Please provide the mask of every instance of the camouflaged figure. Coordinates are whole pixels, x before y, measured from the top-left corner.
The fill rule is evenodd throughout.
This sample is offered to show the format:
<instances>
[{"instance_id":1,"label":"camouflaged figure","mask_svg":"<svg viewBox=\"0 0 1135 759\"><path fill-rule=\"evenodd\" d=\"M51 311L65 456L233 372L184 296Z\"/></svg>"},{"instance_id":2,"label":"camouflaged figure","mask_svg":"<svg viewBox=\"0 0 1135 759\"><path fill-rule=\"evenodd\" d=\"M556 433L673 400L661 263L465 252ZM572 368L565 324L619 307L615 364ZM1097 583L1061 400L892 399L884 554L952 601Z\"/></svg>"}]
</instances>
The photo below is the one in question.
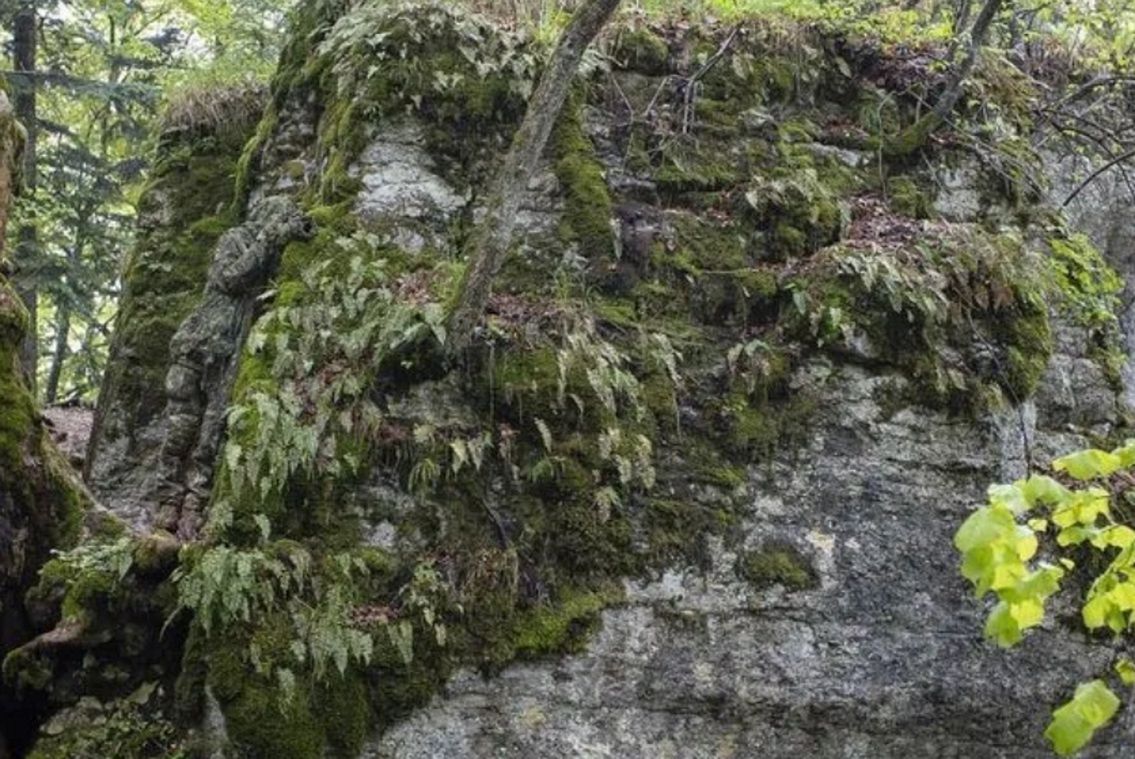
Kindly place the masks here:
<instances>
[{"instance_id":1,"label":"camouflaged figure","mask_svg":"<svg viewBox=\"0 0 1135 759\"><path fill-rule=\"evenodd\" d=\"M188 540L196 536L201 524L225 424L225 412L230 399L240 349L251 328L258 296L276 269L282 251L290 241L311 237L311 223L290 198L278 196L261 200L251 208L247 221L225 233L217 242L202 301L175 333L170 345L171 364L165 380L167 431L153 490L158 507L158 525Z\"/></svg>"}]
</instances>

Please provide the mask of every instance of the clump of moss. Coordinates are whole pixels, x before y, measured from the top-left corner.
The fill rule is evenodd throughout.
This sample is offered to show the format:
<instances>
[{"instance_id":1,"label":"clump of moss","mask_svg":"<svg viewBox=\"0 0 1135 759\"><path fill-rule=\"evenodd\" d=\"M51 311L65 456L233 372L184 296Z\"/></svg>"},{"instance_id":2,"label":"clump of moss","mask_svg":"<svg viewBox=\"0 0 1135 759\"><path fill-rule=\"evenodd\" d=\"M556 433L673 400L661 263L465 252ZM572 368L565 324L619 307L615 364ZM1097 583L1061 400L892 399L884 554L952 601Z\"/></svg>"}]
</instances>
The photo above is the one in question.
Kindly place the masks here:
<instances>
[{"instance_id":1,"label":"clump of moss","mask_svg":"<svg viewBox=\"0 0 1135 759\"><path fill-rule=\"evenodd\" d=\"M835 346L866 360L889 362L899 367L914 381L913 396L926 405L962 412L976 412L1005 392L1012 403L1024 400L1033 392L1053 350L1045 293L1049 284L1037 259L1014 234L991 234L975 226L950 225L933 227L940 233L932 242L915 247L883 239L871 245L836 246L820 253L811 272L788 285L794 294L788 321L792 334L822 346Z\"/></svg>"},{"instance_id":2,"label":"clump of moss","mask_svg":"<svg viewBox=\"0 0 1135 759\"><path fill-rule=\"evenodd\" d=\"M889 179L887 185L888 194L891 207L899 214L918 219L929 219L932 215L932 201L919 185L915 179L909 176L898 176Z\"/></svg>"},{"instance_id":3,"label":"clump of moss","mask_svg":"<svg viewBox=\"0 0 1135 759\"><path fill-rule=\"evenodd\" d=\"M671 566L677 562L684 562L704 570L710 569L712 561L708 548L707 537L714 535L723 535L737 522L731 499L727 496L710 500L703 500L690 496L686 498L652 498L647 501L642 519L648 553L648 565L653 568ZM710 471L706 481L715 486L731 489L744 482L744 471L723 465Z\"/></svg>"},{"instance_id":4,"label":"clump of moss","mask_svg":"<svg viewBox=\"0 0 1135 759\"><path fill-rule=\"evenodd\" d=\"M347 10L328 30L316 56L286 83L292 88L316 88L324 95L324 115L321 125L321 143L329 148L323 180L325 201L338 199L342 194L328 193L326 187L348 181L347 168L363 147L375 121L414 113L425 126L428 152L460 189L488 177L483 154L506 145L525 108L524 83L535 83L535 59L518 53L531 43L475 15L464 13L440 2L424 2L410 6L363 4ZM471 61L467 54L470 40L476 40L476 50L483 58ZM370 66L373 60L383 60L382 66ZM419 34L422 27L431 29L428 35Z\"/></svg>"},{"instance_id":5,"label":"clump of moss","mask_svg":"<svg viewBox=\"0 0 1135 759\"><path fill-rule=\"evenodd\" d=\"M1030 397L1037 387L1048 365L1054 346L1047 306L1043 299L1027 300L1022 297L1009 317L995 322L995 331L1006 347L1006 365L1000 374L999 383L1006 391L1013 402L1018 403Z\"/></svg>"},{"instance_id":6,"label":"clump of moss","mask_svg":"<svg viewBox=\"0 0 1135 759\"><path fill-rule=\"evenodd\" d=\"M599 591L564 589L555 604L538 606L521 612L513 621L512 634L517 655L526 658L546 655L579 652L598 625L600 612L623 598L620 588L613 587Z\"/></svg>"},{"instance_id":7,"label":"clump of moss","mask_svg":"<svg viewBox=\"0 0 1135 759\"><path fill-rule=\"evenodd\" d=\"M844 220L837 196L822 182L814 168L787 172L774 172L772 176L758 178L745 195L747 206L756 221L765 231L764 258L776 261L809 254L835 242L840 238Z\"/></svg>"},{"instance_id":8,"label":"clump of moss","mask_svg":"<svg viewBox=\"0 0 1135 759\"><path fill-rule=\"evenodd\" d=\"M233 627L201 646L207 667L206 683L222 707L230 740L243 757L323 757L327 746L336 749L337 755L352 756L359 750L374 720L363 678L351 668L344 673L332 672L319 681L300 667L291 654L292 622L279 612L259 620L255 626ZM250 650L257 651L255 661L249 658Z\"/></svg>"},{"instance_id":9,"label":"clump of moss","mask_svg":"<svg viewBox=\"0 0 1135 759\"><path fill-rule=\"evenodd\" d=\"M1048 241L1051 251L1050 264L1061 305L1082 325L1090 327L1106 327L1114 324L1119 304L1118 294L1123 290L1123 281L1086 236L1081 234L1055 236Z\"/></svg>"},{"instance_id":10,"label":"clump of moss","mask_svg":"<svg viewBox=\"0 0 1135 759\"><path fill-rule=\"evenodd\" d=\"M688 324L690 315L703 324L745 326L776 309L772 306L779 294L778 274L768 268L757 268L748 250L750 230L734 220L710 221L688 212L672 212L665 217L671 232L668 239L658 241L653 247L650 263L650 277L638 285L632 293L639 307L639 317L661 317Z\"/></svg>"},{"instance_id":11,"label":"clump of moss","mask_svg":"<svg viewBox=\"0 0 1135 759\"><path fill-rule=\"evenodd\" d=\"M652 178L665 197L697 206L699 196L706 196L709 203L716 203L719 193L736 187L746 180L744 166L734 154L735 148L726 142L711 141L697 142L687 139L676 138L673 143L666 146L659 154L660 165L652 170Z\"/></svg>"},{"instance_id":12,"label":"clump of moss","mask_svg":"<svg viewBox=\"0 0 1135 759\"><path fill-rule=\"evenodd\" d=\"M0 411L0 483L16 486L17 482L4 483L7 479L22 469L27 447L33 440L35 409L31 395L23 384L17 349L27 326L27 314L18 297L4 281L0 279L0 396L6 400Z\"/></svg>"},{"instance_id":13,"label":"clump of moss","mask_svg":"<svg viewBox=\"0 0 1135 759\"><path fill-rule=\"evenodd\" d=\"M613 258L615 251L615 237L612 225L614 212L603 169L595 154L594 148L583 130L582 113L583 100L577 92L565 107L553 137L556 175L565 191L567 207L563 222L564 226L562 233L567 240L578 244L584 257L595 266Z\"/></svg>"},{"instance_id":14,"label":"clump of moss","mask_svg":"<svg viewBox=\"0 0 1135 759\"><path fill-rule=\"evenodd\" d=\"M738 557L736 568L738 575L756 589L762 590L779 585L790 591L799 591L813 589L819 586L819 579L810 561L792 544L775 542L764 545L757 550L744 552Z\"/></svg>"},{"instance_id":15,"label":"clump of moss","mask_svg":"<svg viewBox=\"0 0 1135 759\"><path fill-rule=\"evenodd\" d=\"M651 76L665 75L669 68L670 49L667 41L646 26L626 27L619 30L612 53L614 59L627 68Z\"/></svg>"},{"instance_id":16,"label":"clump of moss","mask_svg":"<svg viewBox=\"0 0 1135 759\"><path fill-rule=\"evenodd\" d=\"M78 757L113 756L119 759L153 759L184 756L187 748L183 740L183 732L164 712L164 699L160 684L155 681L143 684L126 697L105 703L89 697L54 716L41 730L41 737L28 755L28 759L74 759Z\"/></svg>"}]
</instances>

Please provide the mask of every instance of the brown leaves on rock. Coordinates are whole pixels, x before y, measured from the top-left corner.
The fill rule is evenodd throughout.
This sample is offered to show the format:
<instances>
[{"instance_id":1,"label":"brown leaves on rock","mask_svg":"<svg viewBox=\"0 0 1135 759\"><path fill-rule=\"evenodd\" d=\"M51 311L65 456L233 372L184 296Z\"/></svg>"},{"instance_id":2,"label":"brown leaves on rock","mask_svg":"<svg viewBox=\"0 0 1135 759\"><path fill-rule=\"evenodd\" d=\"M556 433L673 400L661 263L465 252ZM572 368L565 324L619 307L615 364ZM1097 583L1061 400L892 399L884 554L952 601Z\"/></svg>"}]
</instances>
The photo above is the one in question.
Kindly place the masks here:
<instances>
[{"instance_id":1,"label":"brown leaves on rock","mask_svg":"<svg viewBox=\"0 0 1135 759\"><path fill-rule=\"evenodd\" d=\"M876 195L865 195L852 200L852 219L845 242L848 247L859 249L882 245L898 247L908 245L926 236L926 227L929 223L898 215L891 210L884 199Z\"/></svg>"}]
</instances>

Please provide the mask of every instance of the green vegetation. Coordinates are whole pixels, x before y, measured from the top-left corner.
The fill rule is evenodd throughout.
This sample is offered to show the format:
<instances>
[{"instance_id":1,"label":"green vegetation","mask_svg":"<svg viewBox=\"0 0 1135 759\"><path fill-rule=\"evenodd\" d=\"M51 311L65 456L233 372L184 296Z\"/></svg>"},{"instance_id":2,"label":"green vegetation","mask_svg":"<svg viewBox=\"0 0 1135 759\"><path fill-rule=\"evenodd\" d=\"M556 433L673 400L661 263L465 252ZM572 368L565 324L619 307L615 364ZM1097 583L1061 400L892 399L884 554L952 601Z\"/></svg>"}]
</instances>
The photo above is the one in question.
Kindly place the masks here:
<instances>
[{"instance_id":1,"label":"green vegetation","mask_svg":"<svg viewBox=\"0 0 1135 759\"><path fill-rule=\"evenodd\" d=\"M138 201L143 225L123 273L123 301L104 398L129 410L102 434L126 437L163 408L169 337L198 300L213 243L240 219L252 191L279 181L301 202L316 231L285 249L241 355L204 534L180 547L170 535L105 534L46 563L28 600L94 652L90 669L130 668L128 676L95 681L105 702L60 733L45 732L33 755L186 756L185 730L216 706L241 757L355 756L367 737L428 702L460 667L491 674L514 661L582 652L626 582L681 565L709 571L720 546L737 558L732 572L762 598L819 589L819 569L790 541L747 542L755 478L782 465L806 437L818 401L804 371L818 363L854 362L911 380L891 403L973 414L1026 401L1037 389L1055 346L1049 305L1088 329L1111 367L1119 279L1084 238L1052 229L1043 250L1021 230L1040 217L1029 182L1040 162L1016 140L1040 88L991 64L980 68L952 130L901 161L878 148L914 121L935 91L935 72L911 67L887 46L899 40L932 59L952 19L945 8L868 11L862 3L639 2L604 40L604 62L579 76L546 156L551 173L525 212L554 219L505 262L483 324L460 361L445 357L446 315L464 271L459 253L475 231L482 191L524 113L551 34L563 17L514 6L536 37L447 3L318 1L301 5L269 93L253 81L206 78L169 97L157 156ZM969 579L999 599L987 631L1005 645L1021 639L1073 568L1035 563L1038 536L1050 530L1058 548L1092 545L1114 563L1093 585L1084 619L1090 628L1128 628L1132 533L1099 493L1036 477L991 493L991 505L958 533ZM413 124L434 173L465 203L451 214L362 218L357 162L373 138ZM17 381L13 347L27 320L6 286L0 301L0 489L42 438L31 395ZM73 696L69 666L33 643L7 656L5 675L45 699ZM1115 710L1096 682L1055 713L1049 736L1061 753L1077 749ZM937 217L932 170L971 164L983 221L947 222ZM50 505L53 548L78 537L82 497L69 489ZM1110 455L1127 468L1135 459L1127 447L1062 464L1111 488ZM1022 502L1058 525L1018 524ZM970 140L996 129L997 150ZM153 701L126 693L154 681ZM743 29L703 20L710 10ZM178 661L159 659L157 639Z\"/></svg>"},{"instance_id":2,"label":"green vegetation","mask_svg":"<svg viewBox=\"0 0 1135 759\"><path fill-rule=\"evenodd\" d=\"M1079 611L1083 625L1089 631L1110 630L1115 636L1126 634L1135 626L1135 608L1130 601L1135 591L1135 533L1127 508L1130 484L1123 475L1135 467L1135 441L1110 451L1088 449L1064 456L1051 463L1056 478L1036 473L1018 482L990 487L988 504L976 510L957 531L954 542L962 557L962 573L973 585L978 599L992 593L997 601L986 621L985 635L1005 648L1021 643L1027 631L1043 623L1049 599L1062 590L1062 583L1088 587ZM1102 679L1079 685L1072 700L1056 709L1045 735L1059 755L1068 756L1084 748L1096 731L1110 721L1121 703ZM1116 663L1118 679L1131 686L1130 663L1123 658Z\"/></svg>"},{"instance_id":3,"label":"green vegetation","mask_svg":"<svg viewBox=\"0 0 1135 759\"><path fill-rule=\"evenodd\" d=\"M744 553L738 560L737 570L741 577L759 590L779 585L790 591L811 589L819 586L815 571L805 557L794 547L790 545L776 544L763 547L759 550Z\"/></svg>"}]
</instances>

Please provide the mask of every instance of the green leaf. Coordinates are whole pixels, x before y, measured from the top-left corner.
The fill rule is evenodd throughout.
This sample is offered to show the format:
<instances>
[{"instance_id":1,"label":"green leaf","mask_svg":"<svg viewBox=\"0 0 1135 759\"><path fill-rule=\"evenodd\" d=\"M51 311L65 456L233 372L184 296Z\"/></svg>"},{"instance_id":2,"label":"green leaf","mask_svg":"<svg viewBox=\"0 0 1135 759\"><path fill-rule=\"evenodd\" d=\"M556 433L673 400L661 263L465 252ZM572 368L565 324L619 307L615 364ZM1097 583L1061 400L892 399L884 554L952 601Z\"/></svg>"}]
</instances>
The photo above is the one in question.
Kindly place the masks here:
<instances>
[{"instance_id":1,"label":"green leaf","mask_svg":"<svg viewBox=\"0 0 1135 759\"><path fill-rule=\"evenodd\" d=\"M1130 686L1135 685L1135 663L1126 657L1122 657L1115 665L1115 670L1121 680L1125 685Z\"/></svg>"},{"instance_id":2,"label":"green leaf","mask_svg":"<svg viewBox=\"0 0 1135 759\"><path fill-rule=\"evenodd\" d=\"M1054 470L1067 472L1071 477L1080 480L1086 480L1109 476L1123 467L1123 459L1116 454L1096 449L1089 449L1062 457L1054 461L1052 466Z\"/></svg>"},{"instance_id":3,"label":"green leaf","mask_svg":"<svg viewBox=\"0 0 1135 759\"><path fill-rule=\"evenodd\" d=\"M997 604L987 620L985 628L985 635L996 642L1000 646L1006 648L1013 646L1023 638L1019 624L1012 614L1010 605L1002 601Z\"/></svg>"},{"instance_id":4,"label":"green leaf","mask_svg":"<svg viewBox=\"0 0 1135 759\"><path fill-rule=\"evenodd\" d=\"M1026 480L1021 481L1017 484L1025 500L1031 505L1035 505L1039 503L1054 506L1064 501L1070 494L1069 490L1052 478L1044 475L1032 475Z\"/></svg>"},{"instance_id":5,"label":"green leaf","mask_svg":"<svg viewBox=\"0 0 1135 759\"><path fill-rule=\"evenodd\" d=\"M1135 466L1135 440L1128 439L1122 447L1114 449L1112 453L1120 459L1122 468L1126 469Z\"/></svg>"},{"instance_id":6,"label":"green leaf","mask_svg":"<svg viewBox=\"0 0 1135 759\"><path fill-rule=\"evenodd\" d=\"M1120 701L1101 679L1078 685L1073 699L1054 711L1052 720L1045 732L1045 737L1051 742L1056 753L1061 756L1069 756L1078 751L1090 741L1097 730L1109 722L1118 709Z\"/></svg>"},{"instance_id":7,"label":"green leaf","mask_svg":"<svg viewBox=\"0 0 1135 759\"><path fill-rule=\"evenodd\" d=\"M1096 596L1089 600L1084 606L1082 610L1082 616L1085 626L1092 630L1100 628L1105 624L1107 613L1111 605L1106 596Z\"/></svg>"},{"instance_id":8,"label":"green leaf","mask_svg":"<svg viewBox=\"0 0 1135 759\"><path fill-rule=\"evenodd\" d=\"M1001 484L989 486L987 494L990 505L995 506L1003 506L1007 508L1015 515L1022 515L1028 511L1031 504L1027 499L1022 489L1016 485Z\"/></svg>"},{"instance_id":9,"label":"green leaf","mask_svg":"<svg viewBox=\"0 0 1135 759\"><path fill-rule=\"evenodd\" d=\"M1006 529L1014 526L1012 514L1004 509L997 509L990 507L984 507L975 511L961 526L955 536L954 543L956 548L964 553L993 542L1000 538Z\"/></svg>"},{"instance_id":10,"label":"green leaf","mask_svg":"<svg viewBox=\"0 0 1135 759\"><path fill-rule=\"evenodd\" d=\"M271 533L271 525L267 516L263 514L255 514L253 518L261 533L262 539L267 542Z\"/></svg>"}]
</instances>

